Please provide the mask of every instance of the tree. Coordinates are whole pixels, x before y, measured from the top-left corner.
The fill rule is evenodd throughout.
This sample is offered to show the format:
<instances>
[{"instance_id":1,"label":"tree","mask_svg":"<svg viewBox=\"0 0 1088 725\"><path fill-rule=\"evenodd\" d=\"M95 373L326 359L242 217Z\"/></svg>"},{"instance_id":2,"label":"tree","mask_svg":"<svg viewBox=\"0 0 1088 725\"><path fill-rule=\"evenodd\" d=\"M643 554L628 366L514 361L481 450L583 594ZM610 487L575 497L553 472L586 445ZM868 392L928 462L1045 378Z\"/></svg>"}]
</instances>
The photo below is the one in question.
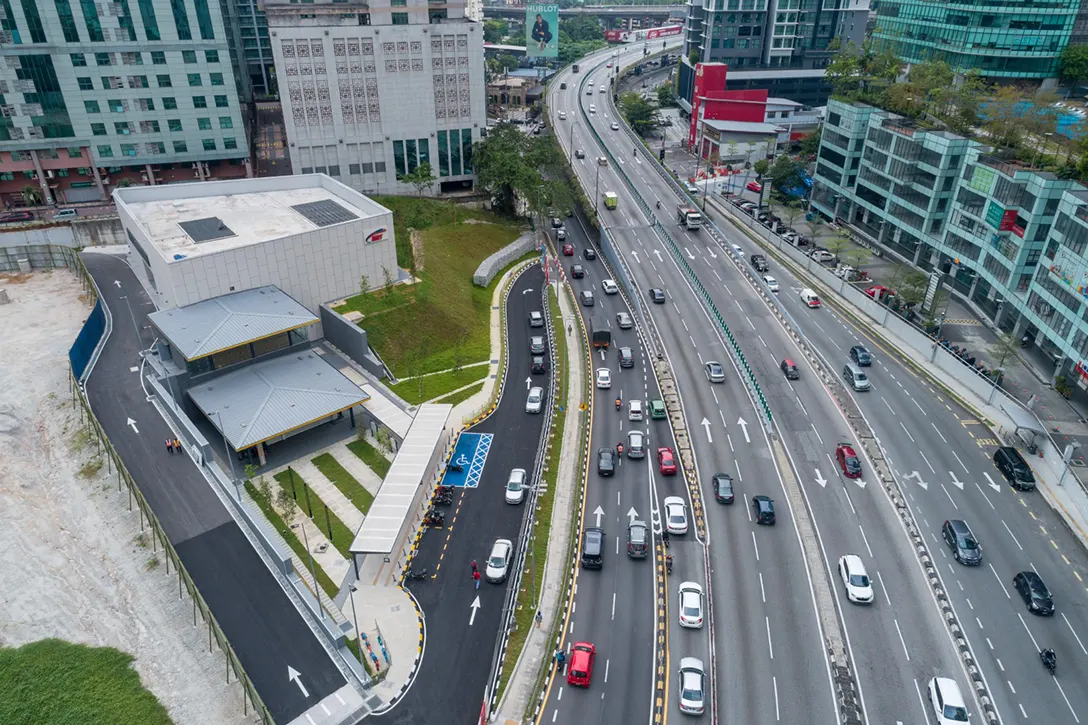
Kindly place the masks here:
<instances>
[{"instance_id":1,"label":"tree","mask_svg":"<svg viewBox=\"0 0 1088 725\"><path fill-rule=\"evenodd\" d=\"M257 490L262 498L268 503L272 503L272 491L271 484L263 474L258 479L257 486Z\"/></svg>"},{"instance_id":2,"label":"tree","mask_svg":"<svg viewBox=\"0 0 1088 725\"><path fill-rule=\"evenodd\" d=\"M796 221L805 213L797 200L790 200L781 208L782 217L785 221L788 228L794 228Z\"/></svg>"},{"instance_id":3,"label":"tree","mask_svg":"<svg viewBox=\"0 0 1088 725\"><path fill-rule=\"evenodd\" d=\"M665 84L658 87L656 92L658 105L661 108L677 106L677 94L671 84Z\"/></svg>"},{"instance_id":4,"label":"tree","mask_svg":"<svg viewBox=\"0 0 1088 725\"><path fill-rule=\"evenodd\" d=\"M824 245L830 253L834 255L836 261L839 261L839 256L851 246L851 242L849 238L841 234L837 234L825 240Z\"/></svg>"},{"instance_id":5,"label":"tree","mask_svg":"<svg viewBox=\"0 0 1088 725\"><path fill-rule=\"evenodd\" d=\"M290 525L297 511L298 506L290 491L281 486L276 493L275 502L281 513L283 520Z\"/></svg>"},{"instance_id":6,"label":"tree","mask_svg":"<svg viewBox=\"0 0 1088 725\"><path fill-rule=\"evenodd\" d=\"M559 181L564 160L554 136L528 136L512 124L500 124L489 131L488 136L474 147L474 162L480 186L489 193L496 208L512 215L519 213L527 206L534 212L543 211L550 203L570 202L569 189Z\"/></svg>"},{"instance_id":7,"label":"tree","mask_svg":"<svg viewBox=\"0 0 1088 725\"><path fill-rule=\"evenodd\" d=\"M515 55L504 53L499 55L496 59L497 64L501 71L506 72L516 69L520 66L520 61Z\"/></svg>"},{"instance_id":8,"label":"tree","mask_svg":"<svg viewBox=\"0 0 1088 725\"><path fill-rule=\"evenodd\" d=\"M693 48L690 52L688 58L690 65L694 67L696 65L700 62L700 53L697 48Z\"/></svg>"},{"instance_id":9,"label":"tree","mask_svg":"<svg viewBox=\"0 0 1088 725\"><path fill-rule=\"evenodd\" d=\"M576 42L591 41L604 41L603 29L598 19L591 15L579 15L571 19L561 19L559 25L559 31L567 35L570 41ZM562 36L559 41L562 42Z\"/></svg>"},{"instance_id":10,"label":"tree","mask_svg":"<svg viewBox=\"0 0 1088 725\"><path fill-rule=\"evenodd\" d=\"M360 275L360 279L359 284L360 294L365 294L370 291L370 287L371 287L369 278L364 274Z\"/></svg>"},{"instance_id":11,"label":"tree","mask_svg":"<svg viewBox=\"0 0 1088 725\"><path fill-rule=\"evenodd\" d=\"M382 268L383 282L383 287L385 296L392 296L395 292L395 280L391 272L387 267L383 266Z\"/></svg>"},{"instance_id":12,"label":"tree","mask_svg":"<svg viewBox=\"0 0 1088 725\"><path fill-rule=\"evenodd\" d=\"M657 107L634 92L628 92L621 96L621 108L628 122L637 134L644 136L661 125Z\"/></svg>"},{"instance_id":13,"label":"tree","mask_svg":"<svg viewBox=\"0 0 1088 725\"><path fill-rule=\"evenodd\" d=\"M1013 364L1019 362L1019 358L1014 352L1020 347L1021 341L1009 332L1004 332L999 335L995 341L987 346L987 351L996 361L995 368L1004 368L1006 363Z\"/></svg>"},{"instance_id":14,"label":"tree","mask_svg":"<svg viewBox=\"0 0 1088 725\"><path fill-rule=\"evenodd\" d=\"M433 169L427 161L418 165L415 170L407 174L400 175L399 180L415 187L419 196L422 197L423 191L433 186L437 180L433 173Z\"/></svg>"},{"instance_id":15,"label":"tree","mask_svg":"<svg viewBox=\"0 0 1088 725\"><path fill-rule=\"evenodd\" d=\"M25 204L29 206L33 206L39 204L41 199L41 190L39 187L31 185L25 185L21 191L21 196Z\"/></svg>"},{"instance_id":16,"label":"tree","mask_svg":"<svg viewBox=\"0 0 1088 725\"><path fill-rule=\"evenodd\" d=\"M919 304L924 301L925 296L929 283L929 278L925 273L915 270L906 273L898 287L897 292L898 297L908 304L915 305Z\"/></svg>"},{"instance_id":17,"label":"tree","mask_svg":"<svg viewBox=\"0 0 1088 725\"><path fill-rule=\"evenodd\" d=\"M501 44L503 40L509 32L509 24L504 20L497 20L489 19L484 21L484 42L494 44Z\"/></svg>"},{"instance_id":18,"label":"tree","mask_svg":"<svg viewBox=\"0 0 1088 725\"><path fill-rule=\"evenodd\" d=\"M804 136L800 142L800 152L805 155L814 155L818 153L820 145L821 134L821 130L816 130Z\"/></svg>"},{"instance_id":19,"label":"tree","mask_svg":"<svg viewBox=\"0 0 1088 725\"><path fill-rule=\"evenodd\" d=\"M804 170L802 165L784 153L778 157L766 172L770 179L774 188L781 192L787 189L794 189L802 185Z\"/></svg>"},{"instance_id":20,"label":"tree","mask_svg":"<svg viewBox=\"0 0 1088 725\"><path fill-rule=\"evenodd\" d=\"M855 269L858 269L872 258L872 251L865 247L858 245L854 245L847 253L847 258Z\"/></svg>"},{"instance_id":21,"label":"tree","mask_svg":"<svg viewBox=\"0 0 1088 725\"><path fill-rule=\"evenodd\" d=\"M1067 45L1060 57L1059 74L1063 81L1071 85L1088 81L1088 44Z\"/></svg>"},{"instance_id":22,"label":"tree","mask_svg":"<svg viewBox=\"0 0 1088 725\"><path fill-rule=\"evenodd\" d=\"M771 163L764 158L756 161L752 166L752 168L755 172L757 176L757 179L761 179L768 173Z\"/></svg>"},{"instance_id":23,"label":"tree","mask_svg":"<svg viewBox=\"0 0 1088 725\"><path fill-rule=\"evenodd\" d=\"M825 78L833 86L833 95L856 100L890 85L899 74L901 62L890 47L877 52L871 40L866 40L860 48L855 43L851 42L836 54L826 69Z\"/></svg>"}]
</instances>

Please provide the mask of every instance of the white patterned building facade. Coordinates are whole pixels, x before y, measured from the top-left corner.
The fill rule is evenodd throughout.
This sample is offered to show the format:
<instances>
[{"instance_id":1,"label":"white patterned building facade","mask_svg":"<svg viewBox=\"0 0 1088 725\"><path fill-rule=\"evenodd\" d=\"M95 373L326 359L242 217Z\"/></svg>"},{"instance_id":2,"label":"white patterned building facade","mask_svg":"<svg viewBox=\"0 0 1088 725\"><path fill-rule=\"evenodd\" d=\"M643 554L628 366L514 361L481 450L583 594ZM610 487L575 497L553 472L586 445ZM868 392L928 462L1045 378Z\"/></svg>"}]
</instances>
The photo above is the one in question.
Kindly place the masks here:
<instances>
[{"instance_id":1,"label":"white patterned building facade","mask_svg":"<svg viewBox=\"0 0 1088 725\"><path fill-rule=\"evenodd\" d=\"M437 181L430 193L471 188L473 179L472 148L486 128L486 103L481 25L464 19L464 5L444 4L441 16L434 11L435 5L407 0L392 0L389 6L343 4L266 5L290 157L294 174L324 173L364 193L415 193L414 187L398 179L428 162Z\"/></svg>"}]
</instances>

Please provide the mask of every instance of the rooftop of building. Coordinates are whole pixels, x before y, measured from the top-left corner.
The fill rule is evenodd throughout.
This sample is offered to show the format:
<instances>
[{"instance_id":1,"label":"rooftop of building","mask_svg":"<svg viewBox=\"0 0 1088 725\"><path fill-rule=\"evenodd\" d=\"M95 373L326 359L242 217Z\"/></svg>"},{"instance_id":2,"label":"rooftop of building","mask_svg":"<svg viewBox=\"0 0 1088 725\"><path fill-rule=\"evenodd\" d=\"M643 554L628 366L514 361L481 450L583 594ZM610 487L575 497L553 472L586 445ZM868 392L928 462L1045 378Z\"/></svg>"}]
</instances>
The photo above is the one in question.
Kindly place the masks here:
<instances>
[{"instance_id":1,"label":"rooftop of building","mask_svg":"<svg viewBox=\"0 0 1088 725\"><path fill-rule=\"evenodd\" d=\"M387 213L388 209L324 174L310 174L149 186L135 186L114 190L113 196L123 222L129 220L141 229L153 246L167 260L195 257L253 245Z\"/></svg>"},{"instance_id":2,"label":"rooftop of building","mask_svg":"<svg viewBox=\"0 0 1088 725\"><path fill-rule=\"evenodd\" d=\"M798 107L804 106L800 103L783 97L768 97L766 101L768 105Z\"/></svg>"},{"instance_id":3,"label":"rooftop of building","mask_svg":"<svg viewBox=\"0 0 1088 725\"><path fill-rule=\"evenodd\" d=\"M149 319L168 341L173 349L189 361L209 356L221 351L247 344L315 323L318 318L294 299L274 286L263 286L201 301L187 306L159 311L149 315Z\"/></svg>"},{"instance_id":4,"label":"rooftop of building","mask_svg":"<svg viewBox=\"0 0 1088 725\"><path fill-rule=\"evenodd\" d=\"M723 120L704 119L704 123L711 128L721 132L746 133L771 134L777 133L779 126L771 123L729 121Z\"/></svg>"}]
</instances>

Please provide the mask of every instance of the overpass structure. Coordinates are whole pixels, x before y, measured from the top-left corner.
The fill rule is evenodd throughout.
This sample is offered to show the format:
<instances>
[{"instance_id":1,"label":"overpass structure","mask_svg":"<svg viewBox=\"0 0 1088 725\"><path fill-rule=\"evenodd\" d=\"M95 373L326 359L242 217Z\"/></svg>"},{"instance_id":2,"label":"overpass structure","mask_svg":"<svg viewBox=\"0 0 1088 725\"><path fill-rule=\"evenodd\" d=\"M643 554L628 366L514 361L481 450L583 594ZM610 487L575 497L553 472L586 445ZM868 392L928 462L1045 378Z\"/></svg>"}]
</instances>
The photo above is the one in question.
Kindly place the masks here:
<instances>
[{"instance_id":1,"label":"overpass structure","mask_svg":"<svg viewBox=\"0 0 1088 725\"><path fill-rule=\"evenodd\" d=\"M687 5L626 5L622 6L587 6L575 8L559 9L559 15L569 17L583 15L593 15L603 18L609 17L626 19L631 18L655 18L666 19L670 17L686 17L687 11ZM524 18L526 10L524 5L518 6L486 6L484 10L484 18Z\"/></svg>"}]
</instances>

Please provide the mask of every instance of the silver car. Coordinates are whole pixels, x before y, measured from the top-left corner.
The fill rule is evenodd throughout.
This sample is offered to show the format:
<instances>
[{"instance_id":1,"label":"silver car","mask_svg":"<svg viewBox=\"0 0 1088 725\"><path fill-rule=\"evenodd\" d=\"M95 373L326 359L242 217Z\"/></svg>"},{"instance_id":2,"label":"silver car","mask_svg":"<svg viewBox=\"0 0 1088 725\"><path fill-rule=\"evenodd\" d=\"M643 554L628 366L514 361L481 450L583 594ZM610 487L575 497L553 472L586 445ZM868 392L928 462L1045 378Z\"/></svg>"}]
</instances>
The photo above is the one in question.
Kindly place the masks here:
<instances>
[{"instance_id":1,"label":"silver car","mask_svg":"<svg viewBox=\"0 0 1088 725\"><path fill-rule=\"evenodd\" d=\"M682 713L696 715L703 714L705 707L705 672L702 661L693 657L683 657L680 662L678 683L679 689L679 708Z\"/></svg>"},{"instance_id":2,"label":"silver car","mask_svg":"<svg viewBox=\"0 0 1088 725\"><path fill-rule=\"evenodd\" d=\"M645 449L645 441L644 432L637 430L631 430L628 434L628 444L626 450L627 457L631 459L639 459L644 458L646 454Z\"/></svg>"},{"instance_id":3,"label":"silver car","mask_svg":"<svg viewBox=\"0 0 1088 725\"><path fill-rule=\"evenodd\" d=\"M501 583L507 578L510 562L512 558L513 548L512 542L507 539L497 539L486 562L485 574L488 582L495 583Z\"/></svg>"},{"instance_id":4,"label":"silver car","mask_svg":"<svg viewBox=\"0 0 1088 725\"><path fill-rule=\"evenodd\" d=\"M528 395L525 409L527 413L538 414L542 411L543 395L543 387L536 386L530 389Z\"/></svg>"},{"instance_id":5,"label":"silver car","mask_svg":"<svg viewBox=\"0 0 1088 725\"><path fill-rule=\"evenodd\" d=\"M506 487L505 498L506 503L515 505L519 504L523 501L527 478L527 473L525 469L520 468L516 468L511 471Z\"/></svg>"},{"instance_id":6,"label":"silver car","mask_svg":"<svg viewBox=\"0 0 1088 725\"><path fill-rule=\"evenodd\" d=\"M620 329L629 329L634 325L631 316L626 312L619 312L617 315L617 324Z\"/></svg>"},{"instance_id":7,"label":"silver car","mask_svg":"<svg viewBox=\"0 0 1088 725\"><path fill-rule=\"evenodd\" d=\"M724 368L718 361L710 361L705 364L704 371L709 382L716 383L723 383L726 377Z\"/></svg>"}]
</instances>

